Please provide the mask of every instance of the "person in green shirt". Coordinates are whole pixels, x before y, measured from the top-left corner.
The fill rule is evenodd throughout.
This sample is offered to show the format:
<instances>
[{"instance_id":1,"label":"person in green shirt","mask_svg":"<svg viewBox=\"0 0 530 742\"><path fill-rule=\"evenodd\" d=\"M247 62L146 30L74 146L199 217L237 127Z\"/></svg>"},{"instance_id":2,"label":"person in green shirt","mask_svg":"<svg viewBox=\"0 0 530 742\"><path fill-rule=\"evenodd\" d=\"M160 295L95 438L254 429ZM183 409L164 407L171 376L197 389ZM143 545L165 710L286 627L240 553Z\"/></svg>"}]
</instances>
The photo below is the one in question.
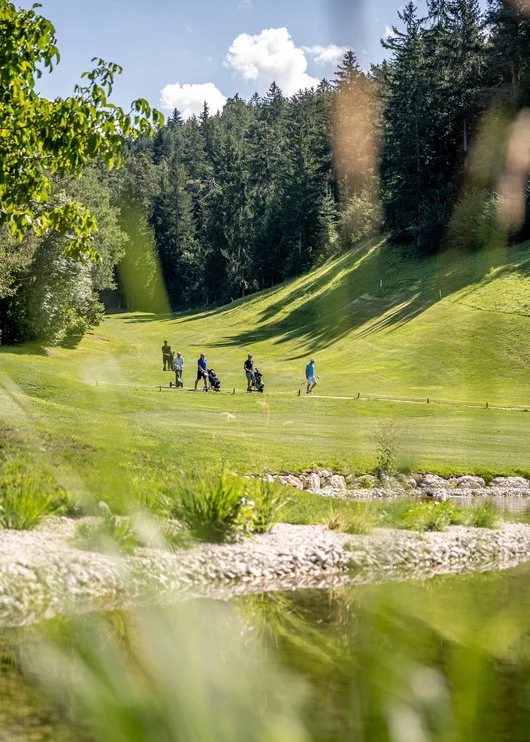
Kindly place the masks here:
<instances>
[{"instance_id":1,"label":"person in green shirt","mask_svg":"<svg viewBox=\"0 0 530 742\"><path fill-rule=\"evenodd\" d=\"M171 347L169 345L166 339L162 347L163 365L163 371L169 370L169 371L173 370L173 359Z\"/></svg>"}]
</instances>

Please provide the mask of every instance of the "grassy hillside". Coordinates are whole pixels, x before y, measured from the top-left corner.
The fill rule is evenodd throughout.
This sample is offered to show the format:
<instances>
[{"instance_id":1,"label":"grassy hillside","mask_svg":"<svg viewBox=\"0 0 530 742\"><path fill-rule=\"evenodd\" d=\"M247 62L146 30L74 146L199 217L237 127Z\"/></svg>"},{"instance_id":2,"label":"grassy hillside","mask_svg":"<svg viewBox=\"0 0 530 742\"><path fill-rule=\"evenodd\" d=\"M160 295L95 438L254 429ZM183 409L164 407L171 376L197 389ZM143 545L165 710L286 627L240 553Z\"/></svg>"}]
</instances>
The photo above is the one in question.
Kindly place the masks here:
<instances>
[{"instance_id":1,"label":"grassy hillside","mask_svg":"<svg viewBox=\"0 0 530 742\"><path fill-rule=\"evenodd\" d=\"M12 446L28 446L28 454L68 478L69 486L85 486L103 496L111 481L125 492L145 461L162 470L224 460L237 469L296 468L317 465L369 468L375 464L375 437L382 420L399 420L401 458L405 465L445 471L529 469L530 417L529 413L370 400L365 395L378 395L403 400L447 400L530 408L530 246L469 256L447 254L418 262L383 244L352 252L291 283L221 308L196 314L155 316L142 314L114 315L76 347L42 350L31 347L2 349L0 414ZM154 390L174 377L162 371L160 347L165 338L186 357L185 385L192 386L198 352L203 351L223 382L226 392L219 396ZM267 394L263 397L244 395L242 364L249 349L263 372ZM321 380L318 398L296 397L309 355L315 355ZM361 391L361 400L324 399L319 396L356 396Z\"/></svg>"}]
</instances>

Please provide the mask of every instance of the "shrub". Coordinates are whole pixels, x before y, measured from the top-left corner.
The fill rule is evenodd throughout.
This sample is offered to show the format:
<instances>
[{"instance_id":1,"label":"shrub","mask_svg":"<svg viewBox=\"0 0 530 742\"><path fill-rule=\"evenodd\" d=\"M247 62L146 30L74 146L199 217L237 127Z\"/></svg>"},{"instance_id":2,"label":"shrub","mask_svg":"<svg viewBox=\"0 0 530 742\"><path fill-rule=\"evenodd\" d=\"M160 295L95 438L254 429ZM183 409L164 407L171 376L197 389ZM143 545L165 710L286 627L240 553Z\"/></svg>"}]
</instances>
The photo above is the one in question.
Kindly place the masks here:
<instances>
[{"instance_id":1,"label":"shrub","mask_svg":"<svg viewBox=\"0 0 530 742\"><path fill-rule=\"evenodd\" d=\"M52 480L30 475L22 462L5 462L0 471L0 526L7 529L22 530L32 530L45 518L60 511L64 506L64 492L53 487Z\"/></svg>"},{"instance_id":2,"label":"shrub","mask_svg":"<svg viewBox=\"0 0 530 742\"><path fill-rule=\"evenodd\" d=\"M499 515L494 505L490 503L485 503L476 508L471 508L468 519L468 525L477 528L485 528L492 529L498 526Z\"/></svg>"}]
</instances>

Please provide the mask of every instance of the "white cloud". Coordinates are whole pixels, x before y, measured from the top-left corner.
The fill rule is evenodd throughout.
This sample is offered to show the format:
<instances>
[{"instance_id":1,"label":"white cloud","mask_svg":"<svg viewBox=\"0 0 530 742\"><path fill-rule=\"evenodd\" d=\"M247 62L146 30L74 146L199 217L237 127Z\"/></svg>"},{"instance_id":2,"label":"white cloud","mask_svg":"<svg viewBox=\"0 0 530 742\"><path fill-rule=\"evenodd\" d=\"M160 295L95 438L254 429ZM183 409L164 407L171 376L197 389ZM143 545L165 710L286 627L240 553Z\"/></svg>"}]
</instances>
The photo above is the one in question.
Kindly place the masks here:
<instances>
[{"instance_id":1,"label":"white cloud","mask_svg":"<svg viewBox=\"0 0 530 742\"><path fill-rule=\"evenodd\" d=\"M160 102L163 109L168 110L178 109L184 118L190 118L193 114L197 115L201 113L205 102L209 105L210 113L215 114L223 108L227 99L215 85L211 82L202 84L187 84L181 85L177 83L167 85L162 89Z\"/></svg>"},{"instance_id":2,"label":"white cloud","mask_svg":"<svg viewBox=\"0 0 530 742\"><path fill-rule=\"evenodd\" d=\"M253 8L252 0L242 0L242 2L237 6L238 10L249 10Z\"/></svg>"},{"instance_id":3,"label":"white cloud","mask_svg":"<svg viewBox=\"0 0 530 742\"><path fill-rule=\"evenodd\" d=\"M386 24L384 36L385 38L394 37L395 35L393 28L387 25Z\"/></svg>"},{"instance_id":4,"label":"white cloud","mask_svg":"<svg viewBox=\"0 0 530 742\"><path fill-rule=\"evenodd\" d=\"M312 47L303 47L303 50L311 56L318 65L330 65L337 66L342 60L346 52L349 51L350 47L331 44L330 45L324 46L317 45Z\"/></svg>"},{"instance_id":5,"label":"white cloud","mask_svg":"<svg viewBox=\"0 0 530 742\"><path fill-rule=\"evenodd\" d=\"M302 89L318 86L319 80L307 74L307 59L303 50L295 46L291 36L286 28L265 29L258 35L241 34L234 40L225 59L224 64L239 74L244 80L253 82L258 92L264 93L273 81L281 88L285 95L290 96Z\"/></svg>"}]
</instances>

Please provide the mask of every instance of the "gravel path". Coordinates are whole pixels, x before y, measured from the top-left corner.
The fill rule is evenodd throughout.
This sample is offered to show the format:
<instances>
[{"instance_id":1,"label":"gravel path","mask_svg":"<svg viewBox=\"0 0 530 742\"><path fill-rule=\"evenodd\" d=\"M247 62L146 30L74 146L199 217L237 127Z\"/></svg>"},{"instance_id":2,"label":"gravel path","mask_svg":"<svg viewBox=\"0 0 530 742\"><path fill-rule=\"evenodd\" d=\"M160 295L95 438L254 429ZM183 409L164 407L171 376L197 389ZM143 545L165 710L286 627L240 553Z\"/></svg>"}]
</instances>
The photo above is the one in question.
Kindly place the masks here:
<instances>
[{"instance_id":1,"label":"gravel path","mask_svg":"<svg viewBox=\"0 0 530 742\"><path fill-rule=\"evenodd\" d=\"M175 598L204 597L227 599L244 594L305 587L330 587L350 581L369 582L392 579L401 580L443 573L507 568L530 558L530 525L507 524L495 531L455 527L444 533L419 533L381 529L368 536L348 536L330 531L323 526L277 525L272 533L231 545L203 545L187 551L171 552L149 549L137 549L132 556L121 558L77 550L68 543L78 524L65 518L53 518L38 530L31 532L0 531L0 625L9 626L28 624L72 610L80 611L125 607L139 600L166 600Z\"/></svg>"}]
</instances>

